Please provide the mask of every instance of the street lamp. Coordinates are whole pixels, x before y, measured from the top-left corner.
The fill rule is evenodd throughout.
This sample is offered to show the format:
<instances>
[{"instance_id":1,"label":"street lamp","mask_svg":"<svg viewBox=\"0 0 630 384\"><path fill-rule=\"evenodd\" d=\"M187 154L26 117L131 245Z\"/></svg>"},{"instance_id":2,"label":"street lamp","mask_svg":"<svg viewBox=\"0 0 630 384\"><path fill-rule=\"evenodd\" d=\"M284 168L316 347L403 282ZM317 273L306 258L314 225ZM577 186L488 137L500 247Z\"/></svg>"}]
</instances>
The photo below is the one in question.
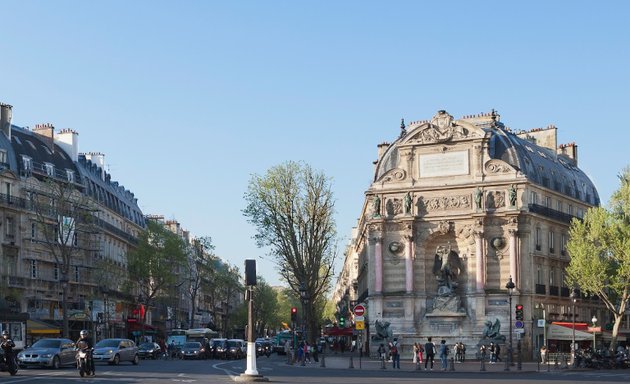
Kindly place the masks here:
<instances>
[{"instance_id":1,"label":"street lamp","mask_svg":"<svg viewBox=\"0 0 630 384\"><path fill-rule=\"evenodd\" d=\"M515 285L513 281L511 275L505 287L508 291L509 301L509 338L508 355L506 361L505 371L510 371L509 365L511 364L512 354L513 353L512 348L512 298L513 290L515 289Z\"/></svg>"},{"instance_id":2,"label":"street lamp","mask_svg":"<svg viewBox=\"0 0 630 384\"><path fill-rule=\"evenodd\" d=\"M594 314L592 318L593 334L593 343L592 348L594 353L596 349L596 328L595 330L597 320L598 320L596 316Z\"/></svg>"},{"instance_id":3,"label":"street lamp","mask_svg":"<svg viewBox=\"0 0 630 384\"><path fill-rule=\"evenodd\" d=\"M572 288L572 290L570 294L570 296L572 303L572 336L571 353L571 357L572 367L575 367L575 362L576 364L575 357L575 342L576 344L575 337L575 304L577 300L577 292L575 288Z\"/></svg>"}]
</instances>

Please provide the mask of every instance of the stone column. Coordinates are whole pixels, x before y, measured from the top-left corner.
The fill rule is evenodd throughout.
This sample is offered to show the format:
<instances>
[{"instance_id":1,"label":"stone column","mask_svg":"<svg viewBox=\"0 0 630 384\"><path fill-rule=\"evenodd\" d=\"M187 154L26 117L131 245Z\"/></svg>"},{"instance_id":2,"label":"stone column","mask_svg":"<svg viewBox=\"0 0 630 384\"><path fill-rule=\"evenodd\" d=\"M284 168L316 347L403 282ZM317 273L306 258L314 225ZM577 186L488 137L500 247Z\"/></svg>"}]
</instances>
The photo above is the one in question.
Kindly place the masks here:
<instances>
[{"instance_id":1,"label":"stone column","mask_svg":"<svg viewBox=\"0 0 630 384\"><path fill-rule=\"evenodd\" d=\"M515 285L518 290L520 287L520 282L517 273L517 239L518 231L515 229L509 229L509 256L510 274Z\"/></svg>"},{"instance_id":2,"label":"stone column","mask_svg":"<svg viewBox=\"0 0 630 384\"><path fill-rule=\"evenodd\" d=\"M483 232L479 231L474 232L476 247L476 292L483 292L485 285L485 255L483 255Z\"/></svg>"},{"instance_id":3,"label":"stone column","mask_svg":"<svg viewBox=\"0 0 630 384\"><path fill-rule=\"evenodd\" d=\"M414 284L413 278L414 280L413 259L414 259L413 254L413 236L409 235L405 235L406 244L405 257L406 275L405 273L406 279L406 293L412 293L414 290Z\"/></svg>"},{"instance_id":4,"label":"stone column","mask_svg":"<svg viewBox=\"0 0 630 384\"><path fill-rule=\"evenodd\" d=\"M381 294L383 290L383 264L382 245L382 241L383 241L382 237L376 237L372 239L375 243L375 247L374 249L375 255L375 294Z\"/></svg>"}]
</instances>

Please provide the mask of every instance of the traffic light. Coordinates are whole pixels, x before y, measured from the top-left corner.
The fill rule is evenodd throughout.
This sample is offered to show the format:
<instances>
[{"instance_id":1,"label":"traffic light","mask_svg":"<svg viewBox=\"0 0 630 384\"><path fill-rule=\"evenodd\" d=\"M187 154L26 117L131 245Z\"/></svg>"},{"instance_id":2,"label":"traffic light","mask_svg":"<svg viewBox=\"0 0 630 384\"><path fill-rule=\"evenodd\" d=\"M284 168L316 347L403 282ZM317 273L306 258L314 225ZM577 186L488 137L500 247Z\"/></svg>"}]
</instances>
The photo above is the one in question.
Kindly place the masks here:
<instances>
[{"instance_id":1,"label":"traffic light","mask_svg":"<svg viewBox=\"0 0 630 384\"><path fill-rule=\"evenodd\" d=\"M339 318L339 327L341 328L345 327L345 318L342 314Z\"/></svg>"},{"instance_id":2,"label":"traffic light","mask_svg":"<svg viewBox=\"0 0 630 384\"><path fill-rule=\"evenodd\" d=\"M297 307L291 307L291 322L296 323L297 321Z\"/></svg>"},{"instance_id":3,"label":"traffic light","mask_svg":"<svg viewBox=\"0 0 630 384\"><path fill-rule=\"evenodd\" d=\"M524 319L523 309L523 305L519 304L516 305L515 316L515 320L519 321L523 321Z\"/></svg>"}]
</instances>

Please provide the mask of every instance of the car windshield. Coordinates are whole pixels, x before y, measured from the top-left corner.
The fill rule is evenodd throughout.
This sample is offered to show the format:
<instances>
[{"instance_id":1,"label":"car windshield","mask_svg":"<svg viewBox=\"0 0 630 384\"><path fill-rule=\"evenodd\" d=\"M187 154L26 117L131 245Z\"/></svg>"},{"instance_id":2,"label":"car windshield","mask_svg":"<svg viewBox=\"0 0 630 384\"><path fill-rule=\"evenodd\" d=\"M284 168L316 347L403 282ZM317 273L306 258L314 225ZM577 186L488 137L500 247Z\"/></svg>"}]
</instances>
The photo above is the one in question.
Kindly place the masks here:
<instances>
[{"instance_id":1,"label":"car windshield","mask_svg":"<svg viewBox=\"0 0 630 384\"><path fill-rule=\"evenodd\" d=\"M200 348L201 344L198 342L188 342L190 343L185 343L183 347L186 348Z\"/></svg>"},{"instance_id":2,"label":"car windshield","mask_svg":"<svg viewBox=\"0 0 630 384\"><path fill-rule=\"evenodd\" d=\"M61 341L59 340L47 340L43 339L36 342L31 346L34 348L59 348Z\"/></svg>"},{"instance_id":3,"label":"car windshield","mask_svg":"<svg viewBox=\"0 0 630 384\"><path fill-rule=\"evenodd\" d=\"M140 347L138 348L143 349L151 349L155 348L154 344L152 343L144 343L138 346Z\"/></svg>"},{"instance_id":4,"label":"car windshield","mask_svg":"<svg viewBox=\"0 0 630 384\"><path fill-rule=\"evenodd\" d=\"M117 348L119 345L120 341L118 340L110 340L106 339L98 342L95 346L97 348Z\"/></svg>"},{"instance_id":5,"label":"car windshield","mask_svg":"<svg viewBox=\"0 0 630 384\"><path fill-rule=\"evenodd\" d=\"M214 340L212 344L214 346L220 346L224 344L224 341L222 340Z\"/></svg>"},{"instance_id":6,"label":"car windshield","mask_svg":"<svg viewBox=\"0 0 630 384\"><path fill-rule=\"evenodd\" d=\"M228 341L228 346L231 347L241 347L241 343L237 341Z\"/></svg>"}]
</instances>

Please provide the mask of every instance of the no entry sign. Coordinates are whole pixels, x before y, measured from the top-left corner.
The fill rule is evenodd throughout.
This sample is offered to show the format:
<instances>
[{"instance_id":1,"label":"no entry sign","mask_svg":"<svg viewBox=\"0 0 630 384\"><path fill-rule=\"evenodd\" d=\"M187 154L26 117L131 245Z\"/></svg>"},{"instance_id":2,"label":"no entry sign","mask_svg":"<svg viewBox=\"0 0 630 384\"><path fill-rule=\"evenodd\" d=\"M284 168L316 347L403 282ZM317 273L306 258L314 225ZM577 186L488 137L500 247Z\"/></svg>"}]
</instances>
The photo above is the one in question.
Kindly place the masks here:
<instances>
[{"instance_id":1,"label":"no entry sign","mask_svg":"<svg viewBox=\"0 0 630 384\"><path fill-rule=\"evenodd\" d=\"M360 304L355 306L353 311L355 316L363 316L365 313L365 307L362 305Z\"/></svg>"}]
</instances>

